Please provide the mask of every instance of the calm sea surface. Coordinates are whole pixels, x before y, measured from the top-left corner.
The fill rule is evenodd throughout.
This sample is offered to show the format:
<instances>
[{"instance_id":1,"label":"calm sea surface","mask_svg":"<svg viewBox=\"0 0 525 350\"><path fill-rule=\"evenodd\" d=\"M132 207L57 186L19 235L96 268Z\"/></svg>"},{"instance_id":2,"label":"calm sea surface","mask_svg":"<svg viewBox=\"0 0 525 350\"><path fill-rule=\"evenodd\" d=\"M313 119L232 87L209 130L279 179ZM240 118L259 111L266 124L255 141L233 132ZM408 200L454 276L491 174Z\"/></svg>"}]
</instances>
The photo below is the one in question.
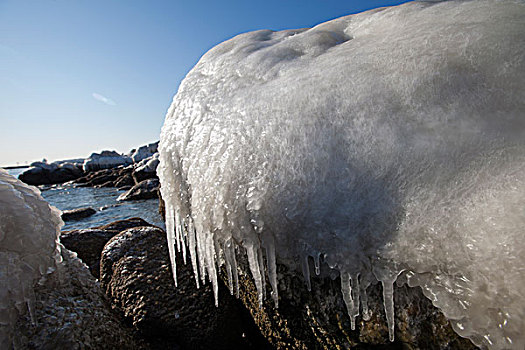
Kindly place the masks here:
<instances>
[{"instance_id":1,"label":"calm sea surface","mask_svg":"<svg viewBox=\"0 0 525 350\"><path fill-rule=\"evenodd\" d=\"M154 225L164 228L164 223L161 217L158 213L158 199L123 202L119 202L115 199L124 192L113 188L103 188L75 187L56 185L54 186L41 186L40 188L43 198L51 204L61 210L68 210L77 208L88 207L95 209L97 213L90 217L75 221L66 222L62 230L79 229L102 225L118 220L135 217L139 217ZM16 177L27 169L13 169L7 171L12 175Z\"/></svg>"}]
</instances>

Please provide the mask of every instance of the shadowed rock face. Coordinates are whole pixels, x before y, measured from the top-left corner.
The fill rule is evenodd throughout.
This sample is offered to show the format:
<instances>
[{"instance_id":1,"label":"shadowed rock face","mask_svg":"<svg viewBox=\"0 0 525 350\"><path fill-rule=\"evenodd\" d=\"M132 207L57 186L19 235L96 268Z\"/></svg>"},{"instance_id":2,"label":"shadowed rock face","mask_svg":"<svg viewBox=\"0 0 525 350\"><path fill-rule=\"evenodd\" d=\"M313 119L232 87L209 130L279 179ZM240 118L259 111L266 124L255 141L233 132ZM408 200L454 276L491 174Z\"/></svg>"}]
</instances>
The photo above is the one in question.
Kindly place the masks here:
<instances>
[{"instance_id":1,"label":"shadowed rock face","mask_svg":"<svg viewBox=\"0 0 525 350\"><path fill-rule=\"evenodd\" d=\"M37 323L33 324L30 315L25 315L18 320L15 329L14 338L17 349L118 349L141 350L147 349L145 343L133 335L133 331L130 327L123 324L108 306L104 295L100 290L98 284L82 262L76 258L73 253L62 247L62 256L64 261L53 274L49 276L45 283L34 288L36 300L34 314Z\"/></svg>"},{"instance_id":2,"label":"shadowed rock face","mask_svg":"<svg viewBox=\"0 0 525 350\"><path fill-rule=\"evenodd\" d=\"M246 261L240 261L240 270L239 279L240 285L239 296L244 305L248 308L261 332L272 345L280 349L444 349L464 350L477 348L467 339L462 338L453 331L448 321L438 309L424 296L419 288L410 288L406 286L396 286L394 291L395 311L395 342L390 342L382 298L382 289L379 283L368 287L368 305L371 316L367 322L360 315L357 319L355 332L351 330L350 322L342 296L339 276L333 279L327 276L326 266L321 266L321 277L315 276L311 278L312 290L307 290L303 276L278 263L279 309L275 308L271 299L265 301L263 309L259 307L256 288L250 275ZM221 273L222 280L227 281L224 273ZM267 287L267 296L271 292Z\"/></svg>"},{"instance_id":3,"label":"shadowed rock face","mask_svg":"<svg viewBox=\"0 0 525 350\"><path fill-rule=\"evenodd\" d=\"M123 201L145 199L149 199L158 198L159 181L156 177L151 179L148 179L141 182L131 188L130 190L118 197L117 201Z\"/></svg>"},{"instance_id":4,"label":"shadowed rock face","mask_svg":"<svg viewBox=\"0 0 525 350\"><path fill-rule=\"evenodd\" d=\"M99 279L100 271L100 261L101 253L106 243L113 237L119 233L129 228L141 226L152 226L141 218L131 218L126 220L121 220L105 225L88 229L83 229L67 231L62 232L60 238L62 244L67 248L77 253L79 258L88 266L93 276Z\"/></svg>"},{"instance_id":5,"label":"shadowed rock face","mask_svg":"<svg viewBox=\"0 0 525 350\"><path fill-rule=\"evenodd\" d=\"M247 312L242 307L237 300L230 296L222 284L220 288L221 304L218 308L214 305L213 292L209 284L197 289L191 267L183 264L182 259L178 259L178 287L174 287L173 279L166 241L166 235L163 230L153 227L138 227L129 229L112 238L106 245L102 253L100 282L103 289L111 300L112 307L119 311L150 343L153 348L169 348L178 343L183 349L205 349L266 348L270 347L258 332Z\"/></svg>"}]
</instances>

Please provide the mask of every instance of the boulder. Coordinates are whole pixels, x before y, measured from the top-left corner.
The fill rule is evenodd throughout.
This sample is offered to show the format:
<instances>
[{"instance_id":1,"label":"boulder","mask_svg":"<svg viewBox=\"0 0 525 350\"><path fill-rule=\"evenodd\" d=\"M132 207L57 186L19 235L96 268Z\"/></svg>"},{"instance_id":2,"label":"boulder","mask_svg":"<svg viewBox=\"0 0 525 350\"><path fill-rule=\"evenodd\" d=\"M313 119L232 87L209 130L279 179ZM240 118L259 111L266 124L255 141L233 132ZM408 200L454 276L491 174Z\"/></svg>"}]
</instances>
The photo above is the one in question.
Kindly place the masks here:
<instances>
[{"instance_id":1,"label":"boulder","mask_svg":"<svg viewBox=\"0 0 525 350\"><path fill-rule=\"evenodd\" d=\"M197 289L190 265L185 265L181 258L177 260L178 287L174 285L165 232L156 227L138 227L129 229L112 238L104 247L101 260L101 286L111 300L111 305L122 313L127 321L134 325L155 348L172 348L174 344L180 344L183 349L200 349L269 348L267 344L254 327L253 321L235 298L230 295L222 283L219 289L220 307L215 307L212 288L209 284Z\"/></svg>"},{"instance_id":2,"label":"boulder","mask_svg":"<svg viewBox=\"0 0 525 350\"><path fill-rule=\"evenodd\" d=\"M36 285L34 292L36 301L31 315L26 314L19 318L14 328L14 344L16 349L147 349L146 344L134 335L133 329L121 322L108 306L106 297L100 289L98 283L90 274L86 267L73 253L62 247L62 254L63 261L53 273L42 283Z\"/></svg>"},{"instance_id":3,"label":"boulder","mask_svg":"<svg viewBox=\"0 0 525 350\"><path fill-rule=\"evenodd\" d=\"M93 276L98 278L100 273L100 259L102 250L107 242L113 237L122 231L129 228L141 226L152 226L141 218L132 218L125 220L121 220L102 226L86 229L66 231L61 233L60 240L63 245L70 250L77 253L79 258L88 266Z\"/></svg>"},{"instance_id":4,"label":"boulder","mask_svg":"<svg viewBox=\"0 0 525 350\"><path fill-rule=\"evenodd\" d=\"M92 208L88 207L84 207L86 208L79 208L71 210L63 210L61 216L62 220L66 221L70 221L77 220L91 216L95 214L96 210Z\"/></svg>"},{"instance_id":5,"label":"boulder","mask_svg":"<svg viewBox=\"0 0 525 350\"><path fill-rule=\"evenodd\" d=\"M125 193L119 196L117 200L120 201L136 200L143 199L149 199L158 198L158 190L160 186L158 179L147 179L134 186L129 190Z\"/></svg>"},{"instance_id":6,"label":"boulder","mask_svg":"<svg viewBox=\"0 0 525 350\"><path fill-rule=\"evenodd\" d=\"M38 185L59 184L79 178L83 175L83 171L75 165L70 163L63 163L59 165L53 163L49 164L42 162L34 162L32 167L20 174L18 178L22 181L28 184L37 186Z\"/></svg>"},{"instance_id":7,"label":"boulder","mask_svg":"<svg viewBox=\"0 0 525 350\"><path fill-rule=\"evenodd\" d=\"M274 347L285 349L332 349L336 348L379 349L455 349L459 350L478 349L468 339L462 338L454 332L447 319L423 294L420 288L410 288L405 285L397 285L394 290L395 330L395 341L390 343L388 327L385 316L381 284L372 285L367 288L369 316L368 321L363 318L363 313L357 317L355 330L351 330L351 324L341 291L341 282L339 276L333 274L326 265L321 265L321 275L311 277L311 291L309 291L302 273L288 269L285 265L277 264L278 273L279 305L277 310L271 298L265 300L262 309L259 305L256 287L250 274L247 260L239 257L239 271L240 299L250 312L261 332ZM271 289L267 280L267 294L269 297ZM223 270L221 277L226 283L227 278ZM314 272L315 268L311 263L310 270Z\"/></svg>"},{"instance_id":8,"label":"boulder","mask_svg":"<svg viewBox=\"0 0 525 350\"><path fill-rule=\"evenodd\" d=\"M138 163L144 159L151 157L153 154L157 152L158 148L159 141L152 143L140 147L136 150L132 151L130 156L134 163Z\"/></svg>"},{"instance_id":9,"label":"boulder","mask_svg":"<svg viewBox=\"0 0 525 350\"><path fill-rule=\"evenodd\" d=\"M128 185L133 185L135 181L132 181L131 174L133 170L131 167L120 167L113 169L105 169L92 172L72 182L82 187L122 187L120 186L116 186L122 183L126 183Z\"/></svg>"},{"instance_id":10,"label":"boulder","mask_svg":"<svg viewBox=\"0 0 525 350\"><path fill-rule=\"evenodd\" d=\"M125 166L133 163L132 159L128 156L122 155L114 151L102 151L100 154L96 153L91 154L90 157L85 160L83 164L83 168L85 172L95 171L97 170L114 168L120 166Z\"/></svg>"},{"instance_id":11,"label":"boulder","mask_svg":"<svg viewBox=\"0 0 525 350\"><path fill-rule=\"evenodd\" d=\"M157 178L156 170L159 163L159 154L155 153L154 155L148 158L144 159L135 166L133 173L133 177L136 183L139 183L144 180L152 178Z\"/></svg>"}]
</instances>

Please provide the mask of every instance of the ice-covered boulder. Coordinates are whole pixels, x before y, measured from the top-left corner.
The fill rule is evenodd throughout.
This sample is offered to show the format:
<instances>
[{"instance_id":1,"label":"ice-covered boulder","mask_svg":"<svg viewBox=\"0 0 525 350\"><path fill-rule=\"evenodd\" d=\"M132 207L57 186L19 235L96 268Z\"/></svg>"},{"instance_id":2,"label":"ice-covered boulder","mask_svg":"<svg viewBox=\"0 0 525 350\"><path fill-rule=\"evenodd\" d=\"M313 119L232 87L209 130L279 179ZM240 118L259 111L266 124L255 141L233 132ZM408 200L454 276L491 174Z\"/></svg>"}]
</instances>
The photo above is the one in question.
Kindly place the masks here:
<instances>
[{"instance_id":1,"label":"ice-covered boulder","mask_svg":"<svg viewBox=\"0 0 525 350\"><path fill-rule=\"evenodd\" d=\"M152 143L140 147L136 150L132 152L131 156L130 156L134 163L137 163L143 160L150 157L158 151L158 147L159 141Z\"/></svg>"},{"instance_id":2,"label":"ice-covered boulder","mask_svg":"<svg viewBox=\"0 0 525 350\"><path fill-rule=\"evenodd\" d=\"M186 243L198 280L216 282L217 266L223 264L236 284L236 246L245 253L262 302L266 272L277 304L276 258L290 268L297 264L309 282L309 259L317 267L321 261L341 273L341 288L353 329L369 284L380 280L391 339L394 335L393 285L398 277L412 287L420 286L432 303L443 311L456 332L482 347L523 349L525 342L525 244L523 240L525 214L525 3L512 0L478 0L474 1L415 2L339 18L308 29L274 32L265 30L242 34L217 46L204 55L182 83L169 110L161 133L159 175L166 208L168 241L173 263L176 248L184 252Z\"/></svg>"},{"instance_id":3,"label":"ice-covered boulder","mask_svg":"<svg viewBox=\"0 0 525 350\"><path fill-rule=\"evenodd\" d=\"M159 153L156 153L150 157L144 159L135 165L133 172L133 177L137 183L138 183L146 179L153 178L157 178L156 170L159 163Z\"/></svg>"},{"instance_id":4,"label":"ice-covered boulder","mask_svg":"<svg viewBox=\"0 0 525 350\"><path fill-rule=\"evenodd\" d=\"M60 228L63 224L59 211L45 202L36 188L25 184L11 176L4 170L0 168L0 283L2 292L0 296L0 349L11 349L12 333L16 320L22 315L28 311L34 319L33 311L35 298L33 290L36 284L44 280L46 276L54 271L61 259L60 248L57 244Z\"/></svg>"},{"instance_id":5,"label":"ice-covered boulder","mask_svg":"<svg viewBox=\"0 0 525 350\"><path fill-rule=\"evenodd\" d=\"M106 306L104 298L95 280L90 274L87 268L74 254L59 243L60 228L63 224L58 210L45 202L37 188L24 184L0 168L0 349L51 349L98 348L102 349L123 348L136 349L141 347L128 329L120 323Z\"/></svg>"},{"instance_id":6,"label":"ice-covered boulder","mask_svg":"<svg viewBox=\"0 0 525 350\"><path fill-rule=\"evenodd\" d=\"M93 153L83 162L83 168L85 172L95 171L97 170L114 168L120 166L126 166L132 164L133 160L129 157L118 153L114 151L103 151L99 154L97 153Z\"/></svg>"}]
</instances>

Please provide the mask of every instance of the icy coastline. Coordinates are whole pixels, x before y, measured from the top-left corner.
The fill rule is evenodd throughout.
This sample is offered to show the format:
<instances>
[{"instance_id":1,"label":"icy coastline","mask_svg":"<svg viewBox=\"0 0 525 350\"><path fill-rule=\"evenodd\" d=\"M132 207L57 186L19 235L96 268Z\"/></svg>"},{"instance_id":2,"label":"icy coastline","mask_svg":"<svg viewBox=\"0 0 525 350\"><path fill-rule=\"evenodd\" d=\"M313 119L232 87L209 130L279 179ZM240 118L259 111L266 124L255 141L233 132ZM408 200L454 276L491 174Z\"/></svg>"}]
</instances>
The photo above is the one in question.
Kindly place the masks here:
<instances>
[{"instance_id":1,"label":"icy coastline","mask_svg":"<svg viewBox=\"0 0 525 350\"><path fill-rule=\"evenodd\" d=\"M366 317L366 286L375 281L382 282L385 311L393 340L393 283L399 278L413 287L420 286L427 297L450 319L455 331L481 347L522 349L525 343L523 252L522 236L525 225L525 100L523 84L525 80L525 5L519 1L476 1L416 2L340 18L309 29L244 33L207 52L183 82L167 114L161 137L159 174L162 194L166 204L168 242L173 264L176 251L191 260L198 284L210 279L217 291L217 267L225 265L234 291L237 247L245 252L262 303L266 273L277 305L276 260L303 271L307 284L310 274L308 260L313 258L316 269L322 261L342 275L342 290L350 318Z\"/></svg>"}]
</instances>

